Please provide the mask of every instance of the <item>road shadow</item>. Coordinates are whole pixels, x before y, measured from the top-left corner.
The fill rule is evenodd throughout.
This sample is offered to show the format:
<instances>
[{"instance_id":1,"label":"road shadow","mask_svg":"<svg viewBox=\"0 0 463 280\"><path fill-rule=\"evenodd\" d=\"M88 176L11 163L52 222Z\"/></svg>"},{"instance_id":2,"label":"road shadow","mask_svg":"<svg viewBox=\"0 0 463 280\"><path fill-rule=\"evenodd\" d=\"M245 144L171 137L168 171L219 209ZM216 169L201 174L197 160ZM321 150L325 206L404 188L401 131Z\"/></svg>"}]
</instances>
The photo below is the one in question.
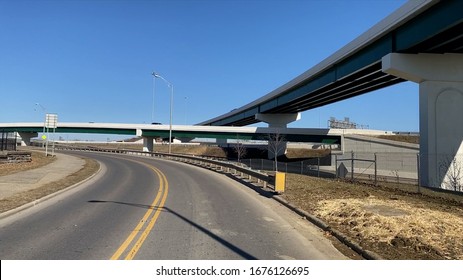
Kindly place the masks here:
<instances>
[{"instance_id":1,"label":"road shadow","mask_svg":"<svg viewBox=\"0 0 463 280\"><path fill-rule=\"evenodd\" d=\"M175 211L167 207L160 207L143 204L115 201L93 200L89 200L88 203L110 203L117 204L146 209L151 209L155 210L159 209L163 212L170 213L175 216L202 232L214 240L218 242L235 253L247 260L257 260L257 258L247 252L215 234L206 228L189 219Z\"/></svg>"}]
</instances>

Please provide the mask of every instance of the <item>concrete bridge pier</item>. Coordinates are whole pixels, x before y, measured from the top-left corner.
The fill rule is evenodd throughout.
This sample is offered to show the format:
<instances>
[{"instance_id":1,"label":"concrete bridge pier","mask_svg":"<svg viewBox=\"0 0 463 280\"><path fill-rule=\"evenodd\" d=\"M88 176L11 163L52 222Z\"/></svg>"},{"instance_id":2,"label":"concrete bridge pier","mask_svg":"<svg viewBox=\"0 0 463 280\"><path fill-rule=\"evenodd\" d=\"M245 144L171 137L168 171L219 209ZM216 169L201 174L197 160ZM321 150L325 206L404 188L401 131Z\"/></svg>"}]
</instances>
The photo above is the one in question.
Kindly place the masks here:
<instances>
[{"instance_id":1,"label":"concrete bridge pier","mask_svg":"<svg viewBox=\"0 0 463 280\"><path fill-rule=\"evenodd\" d=\"M222 138L216 138L216 139L215 143L219 146L222 147L226 147L228 142L228 139Z\"/></svg>"},{"instance_id":2,"label":"concrete bridge pier","mask_svg":"<svg viewBox=\"0 0 463 280\"><path fill-rule=\"evenodd\" d=\"M24 132L18 132L22 140L21 141L21 146L30 146L31 142L31 138L37 137L38 135L38 133Z\"/></svg>"},{"instance_id":3,"label":"concrete bridge pier","mask_svg":"<svg viewBox=\"0 0 463 280\"><path fill-rule=\"evenodd\" d=\"M463 54L402 54L392 53L382 58L382 71L419 84L420 132L420 183L424 186L439 187L454 190L458 189L463 190L463 62Z\"/></svg>"},{"instance_id":4,"label":"concrete bridge pier","mask_svg":"<svg viewBox=\"0 0 463 280\"><path fill-rule=\"evenodd\" d=\"M154 146L153 141L154 143L154 137L151 137L143 136L143 151L146 152L154 152Z\"/></svg>"},{"instance_id":5,"label":"concrete bridge pier","mask_svg":"<svg viewBox=\"0 0 463 280\"><path fill-rule=\"evenodd\" d=\"M270 159L286 154L287 148L287 142L282 133L283 129L287 128L287 124L296 121L300 119L300 113L282 114L263 114L259 113L255 115L256 119L264 122L268 124L269 128L274 128L274 133L268 135L268 158Z\"/></svg>"}]
</instances>

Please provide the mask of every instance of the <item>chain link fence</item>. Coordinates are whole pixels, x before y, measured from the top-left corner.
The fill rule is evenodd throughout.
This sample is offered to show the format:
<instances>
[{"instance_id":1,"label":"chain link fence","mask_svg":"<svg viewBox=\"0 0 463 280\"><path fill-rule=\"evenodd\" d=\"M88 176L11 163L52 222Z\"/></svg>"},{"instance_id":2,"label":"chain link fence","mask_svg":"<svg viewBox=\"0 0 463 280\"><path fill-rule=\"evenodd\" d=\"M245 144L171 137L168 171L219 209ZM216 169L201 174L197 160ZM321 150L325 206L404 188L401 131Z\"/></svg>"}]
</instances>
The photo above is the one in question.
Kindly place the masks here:
<instances>
[{"instance_id":1,"label":"chain link fence","mask_svg":"<svg viewBox=\"0 0 463 280\"><path fill-rule=\"evenodd\" d=\"M0 151L12 151L12 150L16 151L17 143L17 134L15 133L11 133L3 131L1 131L0 134Z\"/></svg>"},{"instance_id":2,"label":"chain link fence","mask_svg":"<svg viewBox=\"0 0 463 280\"><path fill-rule=\"evenodd\" d=\"M401 183L418 184L418 175L419 157L418 153L355 153L351 152L343 155L334 155L334 165L336 172L336 177L341 178L348 178L352 180L372 180L376 182L381 181Z\"/></svg>"},{"instance_id":3,"label":"chain link fence","mask_svg":"<svg viewBox=\"0 0 463 280\"><path fill-rule=\"evenodd\" d=\"M271 171L275 171L275 170L287 173L292 173L312 176L334 178L336 174L330 170L331 162L331 156L324 157L312 158L301 161L286 162L264 159L244 159L239 162L253 169L258 170Z\"/></svg>"}]
</instances>

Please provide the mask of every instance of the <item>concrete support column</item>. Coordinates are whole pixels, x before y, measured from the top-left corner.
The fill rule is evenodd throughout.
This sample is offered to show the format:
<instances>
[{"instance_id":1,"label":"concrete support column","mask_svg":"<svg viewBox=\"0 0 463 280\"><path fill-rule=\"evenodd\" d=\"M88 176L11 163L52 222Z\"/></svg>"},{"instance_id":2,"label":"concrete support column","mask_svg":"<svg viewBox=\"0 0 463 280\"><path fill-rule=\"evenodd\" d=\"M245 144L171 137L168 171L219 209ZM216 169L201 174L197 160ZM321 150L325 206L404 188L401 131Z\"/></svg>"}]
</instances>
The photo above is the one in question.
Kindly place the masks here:
<instances>
[{"instance_id":1,"label":"concrete support column","mask_svg":"<svg viewBox=\"0 0 463 280\"><path fill-rule=\"evenodd\" d=\"M19 134L22 140L21 141L21 146L30 146L31 142L31 138L37 137L38 135L38 133L21 132L17 133Z\"/></svg>"},{"instance_id":2,"label":"concrete support column","mask_svg":"<svg viewBox=\"0 0 463 280\"><path fill-rule=\"evenodd\" d=\"M144 136L143 139L143 151L146 152L154 152L154 147L153 140L154 142L154 137L150 137Z\"/></svg>"},{"instance_id":3,"label":"concrete support column","mask_svg":"<svg viewBox=\"0 0 463 280\"><path fill-rule=\"evenodd\" d=\"M280 156L285 155L287 150L287 142L282 135L282 130L287 128L287 124L300 119L300 113L286 114L263 114L259 113L255 115L256 119L267 123L270 128L275 128L275 132L268 136L268 158L271 159Z\"/></svg>"},{"instance_id":4,"label":"concrete support column","mask_svg":"<svg viewBox=\"0 0 463 280\"><path fill-rule=\"evenodd\" d=\"M221 147L227 147L228 139L222 138L216 138L216 144Z\"/></svg>"},{"instance_id":5,"label":"concrete support column","mask_svg":"<svg viewBox=\"0 0 463 280\"><path fill-rule=\"evenodd\" d=\"M456 190L463 190L463 127L460 123L463 119L463 54L397 54L393 53L383 57L382 66L384 72L412 81L419 83L420 133L420 185Z\"/></svg>"}]
</instances>

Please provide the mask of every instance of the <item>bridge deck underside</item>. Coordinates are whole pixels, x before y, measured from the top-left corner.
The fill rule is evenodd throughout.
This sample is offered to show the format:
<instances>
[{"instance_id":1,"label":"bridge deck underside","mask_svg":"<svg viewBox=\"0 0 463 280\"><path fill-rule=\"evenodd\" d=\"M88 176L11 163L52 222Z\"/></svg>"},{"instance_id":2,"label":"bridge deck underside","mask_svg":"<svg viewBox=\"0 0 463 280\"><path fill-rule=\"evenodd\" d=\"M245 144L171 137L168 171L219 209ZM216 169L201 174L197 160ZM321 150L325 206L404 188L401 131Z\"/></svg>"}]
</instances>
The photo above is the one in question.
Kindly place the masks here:
<instances>
[{"instance_id":1,"label":"bridge deck underside","mask_svg":"<svg viewBox=\"0 0 463 280\"><path fill-rule=\"evenodd\" d=\"M296 113L312 109L396 84L405 81L401 79L382 72L381 61L382 57L390 53L463 53L463 13L463 1L452 0L440 2L416 17L356 52L336 63L314 76L309 77L305 80L279 94L275 97L252 107L239 111L232 115L228 114L203 123L203 125L227 126L243 126L259 122L254 116L258 113L268 114L277 113Z\"/></svg>"}]
</instances>

